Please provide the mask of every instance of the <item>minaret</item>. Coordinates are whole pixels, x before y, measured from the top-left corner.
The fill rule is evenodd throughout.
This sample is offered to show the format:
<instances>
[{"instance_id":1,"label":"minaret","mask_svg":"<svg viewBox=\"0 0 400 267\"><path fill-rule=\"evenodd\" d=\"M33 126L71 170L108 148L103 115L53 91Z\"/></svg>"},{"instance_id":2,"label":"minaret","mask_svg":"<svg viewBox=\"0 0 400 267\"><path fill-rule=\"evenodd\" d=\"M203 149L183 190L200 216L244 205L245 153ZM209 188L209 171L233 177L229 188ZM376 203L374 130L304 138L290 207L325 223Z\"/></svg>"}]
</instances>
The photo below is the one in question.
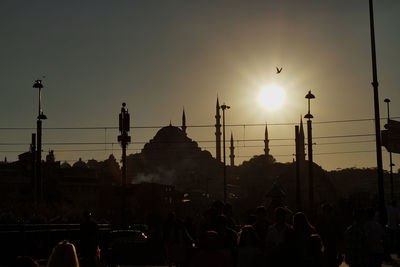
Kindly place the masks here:
<instances>
[{"instance_id":1,"label":"minaret","mask_svg":"<svg viewBox=\"0 0 400 267\"><path fill-rule=\"evenodd\" d=\"M230 165L233 166L234 166L234 157L235 159L234 150L234 146L233 135L231 131L230 149Z\"/></svg>"},{"instance_id":2,"label":"minaret","mask_svg":"<svg viewBox=\"0 0 400 267\"><path fill-rule=\"evenodd\" d=\"M305 138L303 126L302 119L301 117L300 123L299 140L299 159L303 161L305 161Z\"/></svg>"},{"instance_id":3,"label":"minaret","mask_svg":"<svg viewBox=\"0 0 400 267\"><path fill-rule=\"evenodd\" d=\"M268 134L267 124L266 123L265 130L265 141L264 139L265 146L264 150L266 158L268 159L269 155L269 151L270 151L269 147L269 143Z\"/></svg>"},{"instance_id":4,"label":"minaret","mask_svg":"<svg viewBox=\"0 0 400 267\"><path fill-rule=\"evenodd\" d=\"M186 127L187 129L186 125L186 122L185 111L183 107L182 122L182 130L185 134L186 136Z\"/></svg>"},{"instance_id":5,"label":"minaret","mask_svg":"<svg viewBox=\"0 0 400 267\"><path fill-rule=\"evenodd\" d=\"M215 114L216 122L215 126L216 130L215 134L216 136L216 158L220 163L221 161L221 128L220 117L221 119L220 112L220 107L218 98L217 96L216 111L216 116Z\"/></svg>"}]
</instances>

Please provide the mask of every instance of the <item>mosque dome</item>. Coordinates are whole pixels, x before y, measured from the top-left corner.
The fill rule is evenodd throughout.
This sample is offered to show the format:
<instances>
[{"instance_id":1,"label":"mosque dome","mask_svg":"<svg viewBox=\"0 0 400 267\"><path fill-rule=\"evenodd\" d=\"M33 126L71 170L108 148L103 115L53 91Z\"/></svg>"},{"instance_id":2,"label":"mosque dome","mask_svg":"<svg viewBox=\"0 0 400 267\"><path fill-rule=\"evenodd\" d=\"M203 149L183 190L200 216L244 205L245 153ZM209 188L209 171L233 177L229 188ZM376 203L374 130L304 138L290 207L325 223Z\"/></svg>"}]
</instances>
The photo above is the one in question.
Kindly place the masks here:
<instances>
[{"instance_id":1,"label":"mosque dome","mask_svg":"<svg viewBox=\"0 0 400 267\"><path fill-rule=\"evenodd\" d=\"M159 155L160 154L173 153L168 156L182 156L186 154L196 153L201 151L196 142L191 139L187 137L186 133L181 129L174 126L170 125L160 129L156 134L153 139L150 140L149 143L146 143L142 151L143 154L150 157Z\"/></svg>"},{"instance_id":2,"label":"mosque dome","mask_svg":"<svg viewBox=\"0 0 400 267\"><path fill-rule=\"evenodd\" d=\"M154 139L153 137L154 142L161 141L184 141L182 142L189 141L190 143L191 139L187 137L185 133L179 128L171 125L170 125L160 129L154 137Z\"/></svg>"}]
</instances>

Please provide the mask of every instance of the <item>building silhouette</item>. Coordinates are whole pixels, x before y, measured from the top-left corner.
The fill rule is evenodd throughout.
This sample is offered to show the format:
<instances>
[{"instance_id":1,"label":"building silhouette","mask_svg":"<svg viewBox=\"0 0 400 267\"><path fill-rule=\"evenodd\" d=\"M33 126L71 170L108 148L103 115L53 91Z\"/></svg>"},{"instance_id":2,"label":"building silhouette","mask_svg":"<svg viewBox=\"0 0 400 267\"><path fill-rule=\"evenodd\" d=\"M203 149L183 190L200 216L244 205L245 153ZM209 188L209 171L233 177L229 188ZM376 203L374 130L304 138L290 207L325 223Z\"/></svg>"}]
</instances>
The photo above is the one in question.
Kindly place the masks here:
<instances>
[{"instance_id":1,"label":"building silhouette","mask_svg":"<svg viewBox=\"0 0 400 267\"><path fill-rule=\"evenodd\" d=\"M220 162L213 158L210 152L199 147L198 143L189 138L184 130L184 127L180 128L171 124L160 129L150 141L146 143L140 153L132 154L127 157L128 172L128 182L132 183L151 182L166 184L174 184L180 190L184 192L192 192L195 190L210 193L218 194L218 183L217 179L220 166ZM181 125L185 125L184 118Z\"/></svg>"}]
</instances>

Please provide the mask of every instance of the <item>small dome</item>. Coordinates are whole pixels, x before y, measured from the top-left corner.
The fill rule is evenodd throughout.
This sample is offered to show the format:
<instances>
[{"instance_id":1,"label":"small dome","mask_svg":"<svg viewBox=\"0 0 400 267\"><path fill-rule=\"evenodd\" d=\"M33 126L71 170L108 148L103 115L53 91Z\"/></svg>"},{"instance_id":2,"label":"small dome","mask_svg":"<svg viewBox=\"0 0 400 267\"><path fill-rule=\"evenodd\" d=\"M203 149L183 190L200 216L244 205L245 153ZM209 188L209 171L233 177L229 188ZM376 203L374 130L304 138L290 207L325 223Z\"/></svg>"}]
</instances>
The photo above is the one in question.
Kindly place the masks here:
<instances>
[{"instance_id":1,"label":"small dome","mask_svg":"<svg viewBox=\"0 0 400 267\"><path fill-rule=\"evenodd\" d=\"M63 168L71 168L71 165L66 161L64 161L61 165L60 167Z\"/></svg>"},{"instance_id":2,"label":"small dome","mask_svg":"<svg viewBox=\"0 0 400 267\"><path fill-rule=\"evenodd\" d=\"M83 161L82 160L80 157L78 161L74 163L72 167L79 168L87 168L87 164Z\"/></svg>"}]
</instances>

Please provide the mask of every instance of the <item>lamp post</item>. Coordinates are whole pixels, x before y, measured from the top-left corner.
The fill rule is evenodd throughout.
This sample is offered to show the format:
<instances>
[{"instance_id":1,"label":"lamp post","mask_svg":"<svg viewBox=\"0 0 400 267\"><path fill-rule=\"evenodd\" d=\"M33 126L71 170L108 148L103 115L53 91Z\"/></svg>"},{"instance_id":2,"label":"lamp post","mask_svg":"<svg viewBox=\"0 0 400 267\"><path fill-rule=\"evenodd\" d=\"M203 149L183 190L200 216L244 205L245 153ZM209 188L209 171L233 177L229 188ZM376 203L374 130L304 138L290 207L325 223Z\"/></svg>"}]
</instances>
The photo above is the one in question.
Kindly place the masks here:
<instances>
[{"instance_id":1,"label":"lamp post","mask_svg":"<svg viewBox=\"0 0 400 267\"><path fill-rule=\"evenodd\" d=\"M48 119L47 118L43 113L43 111L41 107L41 97L42 95L41 90L43 87L42 80L36 80L33 86L33 88L38 88L39 96L38 112L37 121L37 135L36 168L36 177L35 186L36 200L40 199L41 201L43 198L43 179L41 175L41 163L42 141L42 120Z\"/></svg>"},{"instance_id":2,"label":"lamp post","mask_svg":"<svg viewBox=\"0 0 400 267\"><path fill-rule=\"evenodd\" d=\"M373 76L373 83L372 81L374 96L375 125L376 145L377 166L378 182L378 199L380 215L380 220L382 225L386 225L387 219L387 213L385 205L384 195L383 172L382 159L381 136L380 124L379 103L378 85L377 70L376 58L375 37L374 24L373 5L373 1L369 0L370 29L371 43L372 72Z\"/></svg>"},{"instance_id":3,"label":"lamp post","mask_svg":"<svg viewBox=\"0 0 400 267\"><path fill-rule=\"evenodd\" d=\"M224 200L225 204L227 200L227 188L226 169L226 160L225 141L225 110L230 108L230 106L228 106L224 103L225 104L221 105L221 108L223 112L223 170L224 188Z\"/></svg>"},{"instance_id":4,"label":"lamp post","mask_svg":"<svg viewBox=\"0 0 400 267\"><path fill-rule=\"evenodd\" d=\"M300 137L299 130L299 126L296 125L295 128L295 154L296 166L295 164L296 170L296 207L299 212L301 209L301 199L300 180L300 150L301 148L299 142Z\"/></svg>"},{"instance_id":5,"label":"lamp post","mask_svg":"<svg viewBox=\"0 0 400 267\"><path fill-rule=\"evenodd\" d=\"M309 169L308 167L309 175L309 211L311 216L313 216L314 198L313 177L313 160L312 139L312 123L311 118L312 120L313 116L310 112L310 101L316 97L309 91L305 98L308 99L308 113L303 117L307 119L307 124L308 146L308 159Z\"/></svg>"},{"instance_id":6,"label":"lamp post","mask_svg":"<svg viewBox=\"0 0 400 267\"><path fill-rule=\"evenodd\" d=\"M393 168L394 164L392 162L392 152L389 152L390 166L390 174L391 192L391 199L394 200L394 192L393 175ZM389 103L391 102L390 99L387 98L383 100L387 105L387 122L389 125L390 116Z\"/></svg>"}]
</instances>

